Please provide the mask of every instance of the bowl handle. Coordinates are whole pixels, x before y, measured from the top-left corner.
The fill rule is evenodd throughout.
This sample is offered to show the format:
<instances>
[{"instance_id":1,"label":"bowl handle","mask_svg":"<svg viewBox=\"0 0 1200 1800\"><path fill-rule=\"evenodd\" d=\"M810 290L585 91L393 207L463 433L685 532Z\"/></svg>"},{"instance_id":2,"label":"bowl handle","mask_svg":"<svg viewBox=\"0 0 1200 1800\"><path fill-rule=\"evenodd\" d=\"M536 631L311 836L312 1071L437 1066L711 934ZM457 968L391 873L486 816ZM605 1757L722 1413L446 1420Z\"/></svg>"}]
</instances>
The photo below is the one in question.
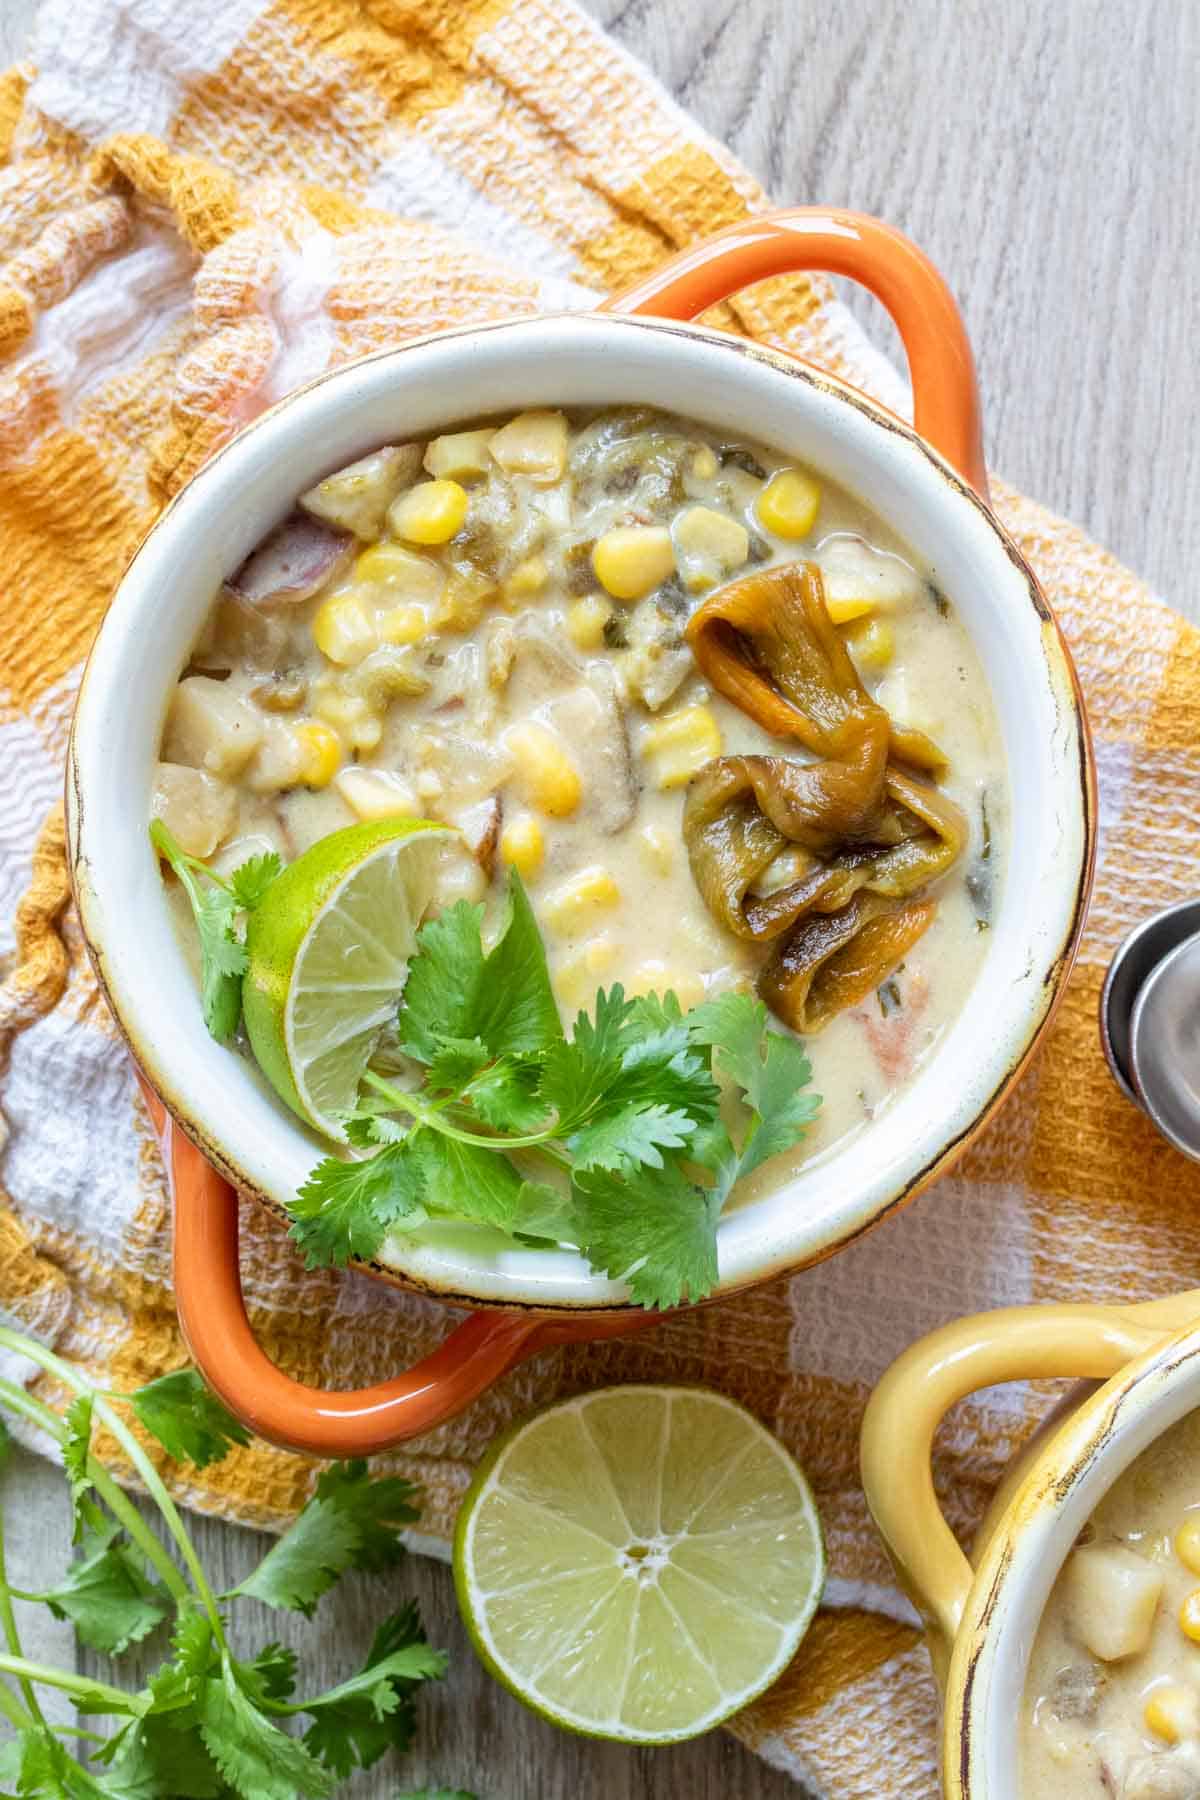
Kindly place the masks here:
<instances>
[{"instance_id":1,"label":"bowl handle","mask_svg":"<svg viewBox=\"0 0 1200 1800\"><path fill-rule=\"evenodd\" d=\"M652 1322L645 1314L626 1311L567 1318L530 1311L494 1310L471 1313L436 1350L400 1376L368 1388L335 1392L313 1388L286 1375L272 1363L254 1338L241 1287L238 1248L238 1203L235 1191L171 1119L143 1083L174 1193L174 1285L181 1331L195 1364L218 1397L253 1433L284 1448L324 1457L369 1456L425 1432L465 1408L511 1367L540 1351L562 1343L629 1332Z\"/></svg>"},{"instance_id":2,"label":"bowl handle","mask_svg":"<svg viewBox=\"0 0 1200 1800\"><path fill-rule=\"evenodd\" d=\"M915 429L986 499L987 487L975 366L962 318L949 288L933 264L907 237L876 218L851 212L818 208L796 208L750 217L692 247L607 302L603 310L624 314L646 314L682 320L693 318L743 288L773 276L814 269L856 279L880 300L898 328L908 359L913 392Z\"/></svg>"},{"instance_id":3,"label":"bowl handle","mask_svg":"<svg viewBox=\"0 0 1200 1800\"><path fill-rule=\"evenodd\" d=\"M874 1390L863 1418L860 1465L867 1501L903 1587L924 1618L934 1669L943 1685L973 1576L971 1566L942 1514L933 1483L931 1459L934 1434L943 1416L956 1402L977 1390L1007 1381L1052 1377L1107 1378L1176 1330L1195 1320L1200 1308L1200 1292L1127 1307L1090 1305L1024 1306L986 1312L951 1323L914 1344L893 1363Z\"/></svg>"}]
</instances>

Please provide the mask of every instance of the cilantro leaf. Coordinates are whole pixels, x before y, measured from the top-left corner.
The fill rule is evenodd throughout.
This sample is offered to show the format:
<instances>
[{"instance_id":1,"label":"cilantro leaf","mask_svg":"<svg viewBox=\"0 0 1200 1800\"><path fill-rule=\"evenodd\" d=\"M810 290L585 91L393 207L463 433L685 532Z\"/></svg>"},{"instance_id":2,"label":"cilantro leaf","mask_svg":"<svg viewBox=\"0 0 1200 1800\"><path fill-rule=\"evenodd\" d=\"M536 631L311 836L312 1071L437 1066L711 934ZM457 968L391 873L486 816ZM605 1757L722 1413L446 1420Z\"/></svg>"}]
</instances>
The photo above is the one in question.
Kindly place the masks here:
<instances>
[{"instance_id":1,"label":"cilantro leaf","mask_svg":"<svg viewBox=\"0 0 1200 1800\"><path fill-rule=\"evenodd\" d=\"M694 1145L691 1155L716 1170L718 1195L723 1203L733 1185L768 1159L795 1146L820 1109L821 1097L802 1091L811 1080L811 1066L803 1045L796 1038L768 1028L766 1007L746 993L729 992L702 1004L687 1015L686 1023L692 1041L712 1048L716 1069L737 1083L752 1114L740 1151L720 1132L705 1145Z\"/></svg>"},{"instance_id":2,"label":"cilantro leaf","mask_svg":"<svg viewBox=\"0 0 1200 1800\"><path fill-rule=\"evenodd\" d=\"M92 1394L78 1394L68 1408L64 1419L69 1432L62 1445L64 1471L68 1478L73 1518L73 1542L78 1543L83 1529L82 1501L93 1485L88 1468L92 1428L93 1398Z\"/></svg>"},{"instance_id":3,"label":"cilantro leaf","mask_svg":"<svg viewBox=\"0 0 1200 1800\"><path fill-rule=\"evenodd\" d=\"M406 1554L400 1534L403 1527L418 1520L421 1489L400 1476L371 1478L365 1458L333 1463L319 1476L314 1499L331 1503L354 1518L360 1537L354 1566L371 1573L392 1566Z\"/></svg>"},{"instance_id":4,"label":"cilantro leaf","mask_svg":"<svg viewBox=\"0 0 1200 1800\"><path fill-rule=\"evenodd\" d=\"M251 1441L247 1430L217 1399L194 1368L184 1368L157 1379L128 1397L139 1422L179 1461L190 1461L200 1469L222 1459L234 1445L245 1446Z\"/></svg>"},{"instance_id":5,"label":"cilantro leaf","mask_svg":"<svg viewBox=\"0 0 1200 1800\"><path fill-rule=\"evenodd\" d=\"M593 1106L601 1099L621 1068L622 1032L631 1015L633 1003L625 999L622 987L617 983L609 990L597 990L593 1019L581 1010L576 1018L570 1039L560 1038L549 1047L542 1068L538 1096L557 1113L565 1130L586 1117Z\"/></svg>"},{"instance_id":6,"label":"cilantro leaf","mask_svg":"<svg viewBox=\"0 0 1200 1800\"><path fill-rule=\"evenodd\" d=\"M578 1245L581 1236L577 1212L570 1195L548 1183L524 1181L518 1197L518 1221L512 1233L516 1238L539 1245L568 1243Z\"/></svg>"},{"instance_id":7,"label":"cilantro leaf","mask_svg":"<svg viewBox=\"0 0 1200 1800\"><path fill-rule=\"evenodd\" d=\"M401 1046L407 1054L424 1063L432 1062L444 1037L467 1039L477 1035L473 1021L477 997L482 984L485 962L481 934L484 907L460 901L420 927L416 937L416 951L410 963L400 1009Z\"/></svg>"},{"instance_id":8,"label":"cilantro leaf","mask_svg":"<svg viewBox=\"0 0 1200 1800\"><path fill-rule=\"evenodd\" d=\"M485 954L481 934L484 908L461 901L421 927L399 1010L402 1049L419 1061L432 1064L445 1040L481 1041L491 1059L539 1051L562 1034L540 934L519 875L513 870L510 879L507 917L492 950Z\"/></svg>"},{"instance_id":9,"label":"cilantro leaf","mask_svg":"<svg viewBox=\"0 0 1200 1800\"><path fill-rule=\"evenodd\" d=\"M226 1041L235 1034L241 1015L241 977L247 965L246 951L236 935L235 925L238 903L226 886L210 878L210 885L201 888L196 871L208 873L197 860L187 855L161 820L155 818L149 829L154 850L168 862L189 899L200 942L202 1011L207 1028L217 1041Z\"/></svg>"},{"instance_id":10,"label":"cilantro leaf","mask_svg":"<svg viewBox=\"0 0 1200 1800\"><path fill-rule=\"evenodd\" d=\"M396 1796L394 1800L478 1800L476 1796L464 1790L440 1788L436 1789L425 1788L420 1790L412 1790Z\"/></svg>"},{"instance_id":11,"label":"cilantro leaf","mask_svg":"<svg viewBox=\"0 0 1200 1800\"><path fill-rule=\"evenodd\" d=\"M139 1800L217 1800L228 1791L195 1725L169 1722L160 1715L152 1714L125 1727L112 1757L104 1792Z\"/></svg>"},{"instance_id":12,"label":"cilantro leaf","mask_svg":"<svg viewBox=\"0 0 1200 1800\"><path fill-rule=\"evenodd\" d=\"M495 1131L522 1134L539 1130L548 1123L548 1111L538 1094L540 1067L535 1059L528 1057L517 1059L505 1057L498 1060L473 1081L469 1098L474 1110L483 1122Z\"/></svg>"},{"instance_id":13,"label":"cilantro leaf","mask_svg":"<svg viewBox=\"0 0 1200 1800\"><path fill-rule=\"evenodd\" d=\"M430 1061L426 1079L430 1089L457 1091L466 1086L491 1060L488 1048L479 1037L463 1038L442 1035Z\"/></svg>"},{"instance_id":14,"label":"cilantro leaf","mask_svg":"<svg viewBox=\"0 0 1200 1800\"><path fill-rule=\"evenodd\" d=\"M291 1526L233 1593L255 1598L272 1607L290 1609L311 1616L319 1599L348 1568L376 1570L393 1565L404 1553L400 1530L418 1517L413 1486L399 1477L384 1477L371 1481L365 1460L333 1464L319 1478L316 1491Z\"/></svg>"},{"instance_id":15,"label":"cilantro leaf","mask_svg":"<svg viewBox=\"0 0 1200 1800\"><path fill-rule=\"evenodd\" d=\"M443 1676L448 1662L445 1653L432 1649L424 1639L418 1611L411 1602L379 1626L361 1672L326 1693L303 1703L303 1710L314 1719L303 1741L337 1776L348 1776L356 1766L369 1768L390 1748L401 1750L409 1748L415 1725L414 1691L419 1683Z\"/></svg>"},{"instance_id":16,"label":"cilantro leaf","mask_svg":"<svg viewBox=\"0 0 1200 1800\"><path fill-rule=\"evenodd\" d=\"M108 1522L100 1533L88 1531L81 1556L70 1565L61 1583L40 1596L57 1618L70 1620L81 1642L106 1655L120 1655L133 1643L138 1642L174 1611L169 1591L146 1575L142 1555L125 1541L116 1522Z\"/></svg>"},{"instance_id":17,"label":"cilantro leaf","mask_svg":"<svg viewBox=\"0 0 1200 1800\"><path fill-rule=\"evenodd\" d=\"M612 1278L627 1281L633 1300L647 1307L668 1308L676 1305L686 1296L693 1301L705 1298L717 1281L716 1225L719 1207L712 1195L688 1181L676 1164L668 1163L659 1174L642 1180L635 1189L612 1173L595 1169L576 1175L572 1184L580 1209L586 1254L591 1264Z\"/></svg>"},{"instance_id":18,"label":"cilantro leaf","mask_svg":"<svg viewBox=\"0 0 1200 1800\"><path fill-rule=\"evenodd\" d=\"M562 1027L550 979L543 942L520 875L512 868L509 881L508 912L502 931L486 960L485 977L478 992L472 1031L483 1039L494 1057L541 1051L562 1036Z\"/></svg>"},{"instance_id":19,"label":"cilantro leaf","mask_svg":"<svg viewBox=\"0 0 1200 1800\"><path fill-rule=\"evenodd\" d=\"M426 1134L422 1167L426 1179L425 1202L430 1212L495 1227L508 1233L519 1221L519 1200L522 1178L509 1158L484 1146L466 1143L441 1135Z\"/></svg>"},{"instance_id":20,"label":"cilantro leaf","mask_svg":"<svg viewBox=\"0 0 1200 1800\"><path fill-rule=\"evenodd\" d=\"M398 1121L378 1111L372 1110L361 1110L345 1117L343 1123L348 1143L360 1149L403 1142L413 1128L408 1121Z\"/></svg>"},{"instance_id":21,"label":"cilantro leaf","mask_svg":"<svg viewBox=\"0 0 1200 1800\"><path fill-rule=\"evenodd\" d=\"M282 870L282 861L276 852L271 851L249 858L237 867L228 878L228 884L238 907L248 911L253 910L261 901L269 887Z\"/></svg>"},{"instance_id":22,"label":"cilantro leaf","mask_svg":"<svg viewBox=\"0 0 1200 1800\"><path fill-rule=\"evenodd\" d=\"M252 1663L240 1665L243 1687L257 1700L287 1701L294 1691L296 1682L297 1656L295 1650L273 1641L259 1650Z\"/></svg>"},{"instance_id":23,"label":"cilantro leaf","mask_svg":"<svg viewBox=\"0 0 1200 1800\"><path fill-rule=\"evenodd\" d=\"M198 1699L201 1737L226 1784L245 1800L295 1800L298 1794L309 1800L323 1800L334 1791L334 1779L301 1743L283 1733L257 1708L239 1686L231 1661L225 1658L219 1677L204 1679Z\"/></svg>"},{"instance_id":24,"label":"cilantro leaf","mask_svg":"<svg viewBox=\"0 0 1200 1800\"><path fill-rule=\"evenodd\" d=\"M345 1266L350 1259L373 1260L389 1230L410 1229L425 1218L424 1193L426 1179L423 1134L410 1133L365 1161L345 1161L329 1156L316 1165L292 1202L290 1235L303 1251L306 1267Z\"/></svg>"},{"instance_id":25,"label":"cilantro leaf","mask_svg":"<svg viewBox=\"0 0 1200 1800\"><path fill-rule=\"evenodd\" d=\"M687 1112L661 1105L646 1105L637 1101L630 1101L573 1134L568 1140L578 1170L597 1168L620 1172L644 1164L659 1170L663 1165L662 1149L677 1149L687 1143L695 1124Z\"/></svg>"},{"instance_id":26,"label":"cilantro leaf","mask_svg":"<svg viewBox=\"0 0 1200 1800\"><path fill-rule=\"evenodd\" d=\"M343 1570L352 1564L361 1539L353 1518L331 1503L309 1501L287 1532L272 1546L254 1571L233 1591L241 1596L255 1598L272 1607L296 1610L311 1618L319 1598L335 1584Z\"/></svg>"}]
</instances>

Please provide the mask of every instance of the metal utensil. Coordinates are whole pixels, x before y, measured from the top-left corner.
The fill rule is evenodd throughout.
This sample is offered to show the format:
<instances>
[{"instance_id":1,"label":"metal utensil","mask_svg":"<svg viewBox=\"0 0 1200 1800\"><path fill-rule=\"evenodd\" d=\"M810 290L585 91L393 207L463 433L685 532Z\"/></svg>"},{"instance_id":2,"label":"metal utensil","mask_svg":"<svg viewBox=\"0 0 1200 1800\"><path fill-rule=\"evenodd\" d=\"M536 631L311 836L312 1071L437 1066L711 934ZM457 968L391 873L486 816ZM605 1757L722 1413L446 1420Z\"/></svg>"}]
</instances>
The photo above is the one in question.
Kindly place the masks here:
<instances>
[{"instance_id":1,"label":"metal utensil","mask_svg":"<svg viewBox=\"0 0 1200 1800\"><path fill-rule=\"evenodd\" d=\"M1131 1027L1136 1002L1149 977L1179 945L1200 932L1200 899L1177 903L1146 920L1126 937L1113 956L1100 1002L1100 1028L1104 1054L1114 1078L1127 1097L1136 1104L1145 1104L1136 1089L1131 1056ZM1200 1123L1192 1141L1200 1142Z\"/></svg>"},{"instance_id":2,"label":"metal utensil","mask_svg":"<svg viewBox=\"0 0 1200 1800\"><path fill-rule=\"evenodd\" d=\"M1200 934L1189 937L1166 956L1145 980L1136 998L1130 1023L1130 1061L1137 1097L1148 1115L1167 1139L1188 1156L1200 1162Z\"/></svg>"}]
</instances>

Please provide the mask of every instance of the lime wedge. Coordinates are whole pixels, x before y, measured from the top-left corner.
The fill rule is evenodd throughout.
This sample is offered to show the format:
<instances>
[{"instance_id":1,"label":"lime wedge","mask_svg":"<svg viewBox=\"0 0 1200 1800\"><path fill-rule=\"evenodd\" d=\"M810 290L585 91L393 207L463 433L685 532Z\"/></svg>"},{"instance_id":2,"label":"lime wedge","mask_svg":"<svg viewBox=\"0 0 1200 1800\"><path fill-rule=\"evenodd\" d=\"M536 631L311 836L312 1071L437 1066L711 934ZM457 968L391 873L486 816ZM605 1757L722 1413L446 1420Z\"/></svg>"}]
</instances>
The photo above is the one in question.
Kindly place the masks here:
<instances>
[{"instance_id":1,"label":"lime wedge","mask_svg":"<svg viewBox=\"0 0 1200 1800\"><path fill-rule=\"evenodd\" d=\"M697 1389L630 1385L597 1391L551 1407L503 1437L484 1459L463 1501L454 1542L454 1568L460 1607L477 1650L492 1674L531 1709L567 1729L630 1743L666 1743L704 1732L743 1706L779 1676L803 1637L822 1593L825 1563L818 1516L807 1480L790 1456L748 1412L721 1396Z\"/></svg>"},{"instance_id":2,"label":"lime wedge","mask_svg":"<svg viewBox=\"0 0 1200 1800\"><path fill-rule=\"evenodd\" d=\"M271 885L247 924L248 966L243 985L244 1020L255 1057L278 1094L305 1121L332 1138L344 1137L337 1116L353 1108L363 1073L384 1026L393 1019L405 981L416 932L432 894L438 857L448 834L445 827L426 821L393 818L348 827L319 840L286 868Z\"/></svg>"}]
</instances>

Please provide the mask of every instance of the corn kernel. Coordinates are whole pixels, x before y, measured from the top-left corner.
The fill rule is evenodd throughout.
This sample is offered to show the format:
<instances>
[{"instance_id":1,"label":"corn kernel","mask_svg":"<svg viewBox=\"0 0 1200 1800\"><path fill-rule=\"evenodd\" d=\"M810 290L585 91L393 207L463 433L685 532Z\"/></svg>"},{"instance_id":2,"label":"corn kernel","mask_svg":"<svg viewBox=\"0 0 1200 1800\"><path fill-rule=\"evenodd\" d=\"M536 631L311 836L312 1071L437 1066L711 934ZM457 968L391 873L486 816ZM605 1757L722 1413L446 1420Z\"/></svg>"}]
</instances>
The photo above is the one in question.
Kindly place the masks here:
<instances>
[{"instance_id":1,"label":"corn kernel","mask_svg":"<svg viewBox=\"0 0 1200 1800\"><path fill-rule=\"evenodd\" d=\"M425 636L429 628L428 616L424 608L416 604L405 604L390 609L378 617L376 622L379 635L384 642L396 645L410 645L419 641Z\"/></svg>"},{"instance_id":2,"label":"corn kernel","mask_svg":"<svg viewBox=\"0 0 1200 1800\"><path fill-rule=\"evenodd\" d=\"M1188 1513L1178 1529L1173 1540L1175 1553L1181 1562L1192 1572L1200 1575L1200 1508Z\"/></svg>"},{"instance_id":3,"label":"corn kernel","mask_svg":"<svg viewBox=\"0 0 1200 1800\"><path fill-rule=\"evenodd\" d=\"M540 871L544 856L544 834L538 821L530 814L521 814L505 826L502 832L499 846L501 859L508 866L515 868L525 881L533 881Z\"/></svg>"},{"instance_id":4,"label":"corn kernel","mask_svg":"<svg viewBox=\"0 0 1200 1800\"><path fill-rule=\"evenodd\" d=\"M606 935L600 935L589 940L577 954L565 959L552 973L552 982L556 994L561 1001L574 1006L586 1006L594 1000L596 989L604 975L610 970L617 954L617 945Z\"/></svg>"},{"instance_id":5,"label":"corn kernel","mask_svg":"<svg viewBox=\"0 0 1200 1800\"><path fill-rule=\"evenodd\" d=\"M538 410L519 415L494 434L489 445L490 456L508 473L527 476L538 485L551 485L561 479L566 465L567 421L562 412Z\"/></svg>"},{"instance_id":6,"label":"corn kernel","mask_svg":"<svg viewBox=\"0 0 1200 1800\"><path fill-rule=\"evenodd\" d=\"M300 778L303 784L315 788L322 788L329 785L341 765L342 759L342 746L338 735L327 724L314 720L305 722L296 727L303 749L303 764Z\"/></svg>"},{"instance_id":7,"label":"corn kernel","mask_svg":"<svg viewBox=\"0 0 1200 1800\"><path fill-rule=\"evenodd\" d=\"M432 601L441 590L443 576L438 564L400 544L382 541L363 551L356 559L353 571L355 582L371 587L391 590L387 598L403 593L408 599Z\"/></svg>"},{"instance_id":8,"label":"corn kernel","mask_svg":"<svg viewBox=\"0 0 1200 1800\"><path fill-rule=\"evenodd\" d=\"M434 805L444 797L444 784L440 776L432 769L421 769L414 778L414 788L420 800L425 804Z\"/></svg>"},{"instance_id":9,"label":"corn kernel","mask_svg":"<svg viewBox=\"0 0 1200 1800\"><path fill-rule=\"evenodd\" d=\"M700 480L708 480L715 477L719 467L717 457L710 446L701 446L694 453L691 465L692 474Z\"/></svg>"},{"instance_id":10,"label":"corn kernel","mask_svg":"<svg viewBox=\"0 0 1200 1800\"><path fill-rule=\"evenodd\" d=\"M674 537L677 550L685 565L689 565L689 581L695 565L713 565L717 574L728 573L745 562L749 553L749 534L744 526L727 515L707 506L695 505L683 510L675 520ZM711 579L706 579L703 585L711 585Z\"/></svg>"},{"instance_id":11,"label":"corn kernel","mask_svg":"<svg viewBox=\"0 0 1200 1800\"><path fill-rule=\"evenodd\" d=\"M704 983L699 976L672 968L663 961L654 959L639 965L626 985L626 991L631 997L654 993L663 994L669 991L674 993L685 1011L699 1004L704 999Z\"/></svg>"},{"instance_id":12,"label":"corn kernel","mask_svg":"<svg viewBox=\"0 0 1200 1800\"><path fill-rule=\"evenodd\" d=\"M338 793L360 820L371 820L396 816L418 816L418 807L415 795L410 788L389 772L365 769L352 765L342 769L333 780Z\"/></svg>"},{"instance_id":13,"label":"corn kernel","mask_svg":"<svg viewBox=\"0 0 1200 1800\"><path fill-rule=\"evenodd\" d=\"M461 528L466 518L468 507L468 494L458 482L438 479L420 483L399 496L388 511L388 525L396 536L422 545L438 545L448 542Z\"/></svg>"},{"instance_id":14,"label":"corn kernel","mask_svg":"<svg viewBox=\"0 0 1200 1800\"><path fill-rule=\"evenodd\" d=\"M1178 1615L1178 1621L1183 1634L1194 1642L1200 1643L1200 1588L1189 1593L1181 1604Z\"/></svg>"},{"instance_id":15,"label":"corn kernel","mask_svg":"<svg viewBox=\"0 0 1200 1800\"><path fill-rule=\"evenodd\" d=\"M1147 1729L1171 1745L1183 1739L1200 1735L1200 1697L1195 1690L1181 1684L1166 1683L1151 1690L1144 1705L1144 1718Z\"/></svg>"},{"instance_id":16,"label":"corn kernel","mask_svg":"<svg viewBox=\"0 0 1200 1800\"><path fill-rule=\"evenodd\" d=\"M860 668L872 672L882 671L892 662L895 650L894 634L890 625L886 621L875 618L855 626L847 632L847 639L852 648L855 660Z\"/></svg>"},{"instance_id":17,"label":"corn kernel","mask_svg":"<svg viewBox=\"0 0 1200 1800\"><path fill-rule=\"evenodd\" d=\"M359 751L369 752L377 748L381 741L383 728L380 720L373 717L367 717L355 723L350 729L349 736L352 748Z\"/></svg>"},{"instance_id":18,"label":"corn kernel","mask_svg":"<svg viewBox=\"0 0 1200 1800\"><path fill-rule=\"evenodd\" d=\"M531 804L544 813L556 817L567 816L575 811L581 798L582 785L578 771L553 733L534 721L525 721L510 728L505 735L505 741L515 760L517 777Z\"/></svg>"},{"instance_id":19,"label":"corn kernel","mask_svg":"<svg viewBox=\"0 0 1200 1800\"><path fill-rule=\"evenodd\" d=\"M424 457L424 468L436 479L450 478L458 481L483 475L490 467L488 449L494 433L491 428L447 434L435 439L429 444Z\"/></svg>"},{"instance_id":20,"label":"corn kernel","mask_svg":"<svg viewBox=\"0 0 1200 1800\"><path fill-rule=\"evenodd\" d=\"M601 865L593 865L584 869L553 892L544 903L543 915L552 928L562 935L577 931L593 911L614 906L620 901L620 890L610 874Z\"/></svg>"},{"instance_id":21,"label":"corn kernel","mask_svg":"<svg viewBox=\"0 0 1200 1800\"><path fill-rule=\"evenodd\" d=\"M652 872L664 875L669 874L674 864L675 856L675 843L670 834L661 827L651 824L642 828L639 834L639 844L644 860Z\"/></svg>"},{"instance_id":22,"label":"corn kernel","mask_svg":"<svg viewBox=\"0 0 1200 1800\"><path fill-rule=\"evenodd\" d=\"M826 609L830 620L837 625L850 623L866 616L874 610L875 602L872 598L863 596L853 597L835 597L826 591L825 595Z\"/></svg>"},{"instance_id":23,"label":"corn kernel","mask_svg":"<svg viewBox=\"0 0 1200 1800\"><path fill-rule=\"evenodd\" d=\"M694 774L721 752L721 734L715 718L709 706L695 705L682 708L656 721L644 734L640 748L649 762L657 787L665 790L686 784Z\"/></svg>"},{"instance_id":24,"label":"corn kernel","mask_svg":"<svg viewBox=\"0 0 1200 1800\"><path fill-rule=\"evenodd\" d=\"M539 555L533 555L523 560L514 567L504 583L503 589L506 600L517 600L529 598L541 591L547 581L549 571L544 558Z\"/></svg>"},{"instance_id":25,"label":"corn kernel","mask_svg":"<svg viewBox=\"0 0 1200 1800\"><path fill-rule=\"evenodd\" d=\"M607 601L597 595L585 597L572 604L566 615L567 631L576 647L582 650L595 650L603 647L605 627L612 616L612 608Z\"/></svg>"},{"instance_id":26,"label":"corn kernel","mask_svg":"<svg viewBox=\"0 0 1200 1800\"><path fill-rule=\"evenodd\" d=\"M378 645L376 630L361 600L352 589L333 595L320 606L313 620L312 633L317 647L328 660L342 666L350 666L360 661Z\"/></svg>"},{"instance_id":27,"label":"corn kernel","mask_svg":"<svg viewBox=\"0 0 1200 1800\"><path fill-rule=\"evenodd\" d=\"M804 538L812 528L819 508L821 493L820 486L810 475L799 469L783 469L772 477L756 499L755 510L760 523L773 534L789 539Z\"/></svg>"},{"instance_id":28,"label":"corn kernel","mask_svg":"<svg viewBox=\"0 0 1200 1800\"><path fill-rule=\"evenodd\" d=\"M599 538L593 548L592 563L597 579L610 594L623 601L635 601L645 596L672 574L675 568L675 553L670 534L664 527L616 527Z\"/></svg>"}]
</instances>

